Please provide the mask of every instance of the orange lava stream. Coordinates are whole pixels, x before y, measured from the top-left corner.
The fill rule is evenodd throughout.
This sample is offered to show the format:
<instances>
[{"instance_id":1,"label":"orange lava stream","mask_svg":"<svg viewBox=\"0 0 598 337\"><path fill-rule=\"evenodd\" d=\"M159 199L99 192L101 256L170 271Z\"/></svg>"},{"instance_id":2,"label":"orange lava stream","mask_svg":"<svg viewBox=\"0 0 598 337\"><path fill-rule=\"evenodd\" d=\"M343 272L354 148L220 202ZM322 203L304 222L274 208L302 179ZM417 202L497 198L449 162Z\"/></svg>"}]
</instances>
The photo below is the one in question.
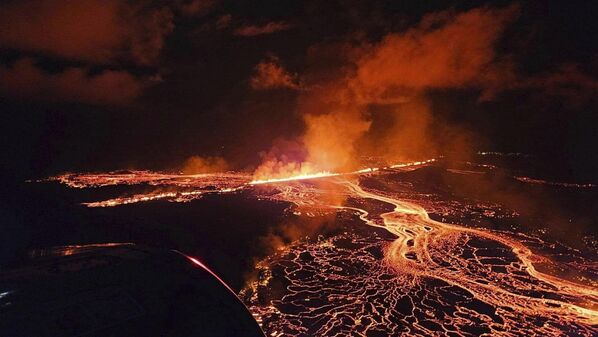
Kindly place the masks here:
<instances>
[{"instance_id":1,"label":"orange lava stream","mask_svg":"<svg viewBox=\"0 0 598 337\"><path fill-rule=\"evenodd\" d=\"M398 237L387 250L386 257L389 264L401 272L407 272L417 276L433 277L466 289L482 300L500 306L508 305L530 315L558 315L564 318L585 320L592 325L598 324L598 289L578 284L539 272L534 268L534 262L546 259L536 255L521 243L506 236L487 231L448 224L432 220L421 206L366 191L356 184L348 181L341 181L352 193L362 198L372 199L395 205L393 212L381 214L382 223L368 219L364 209L362 219L370 225L384 228ZM498 242L509 247L522 263L517 269L526 271L530 276L555 288L554 293L579 299L580 303L576 304L545 298L537 298L514 293L501 287L501 283L482 284L464 276L458 271L452 271L441 268L435 259L430 254L429 246L439 242L455 244L458 235L469 234Z\"/></svg>"},{"instance_id":2,"label":"orange lava stream","mask_svg":"<svg viewBox=\"0 0 598 337\"><path fill-rule=\"evenodd\" d=\"M340 173L324 172L318 172L311 174L305 174L295 175L287 177L281 178L276 178L257 180L253 180L247 184L251 185L257 185L275 183L288 182L293 181L313 179L330 177L342 175Z\"/></svg>"},{"instance_id":3,"label":"orange lava stream","mask_svg":"<svg viewBox=\"0 0 598 337\"><path fill-rule=\"evenodd\" d=\"M347 173L320 172L294 175L286 177L249 181L249 175L235 172L190 175L154 172L137 170L122 172L76 174L68 173L47 179L47 181L56 181L72 188L92 188L121 185L139 185L144 184L152 186L161 186L191 189L183 191L176 191L159 189L149 192L103 200L83 203L86 207L111 207L160 200L166 200L174 202L186 202L197 199L207 194L236 192L250 186L283 183L306 180L370 173L385 169L407 169L416 167L436 161L436 158L427 160L400 164L379 168L367 168Z\"/></svg>"},{"instance_id":4,"label":"orange lava stream","mask_svg":"<svg viewBox=\"0 0 598 337\"><path fill-rule=\"evenodd\" d=\"M88 207L110 207L157 200L164 199L168 199L174 202L187 202L198 198L205 194L212 193L227 193L239 190L241 188L224 188L222 189L213 191L199 190L176 192L162 192L139 194L129 197L120 197L102 201L82 203Z\"/></svg>"},{"instance_id":5,"label":"orange lava stream","mask_svg":"<svg viewBox=\"0 0 598 337\"><path fill-rule=\"evenodd\" d=\"M296 214L316 215L337 210L356 212L364 223L392 234L392 240L386 245L381 263L395 274L393 280L371 275L350 275L351 279L362 277L376 285L375 290L381 284L391 288L379 290L398 297L397 292L428 291L423 280L430 279L438 280L467 292L475 299L490 305L496 311L489 315L476 313L465 306L454 309L458 314L447 319L450 324L470 324L468 320L458 315L465 315L487 325L493 335L512 336L527 332L542 335L563 335L563 326L575 326L583 336L593 336L598 324L598 289L593 285L585 285L566 280L537 270L536 265L553 263L550 259L536 254L519 241L506 234L436 221L431 219L424 206L405 200L393 192L362 187L350 177L361 175L381 177L387 172L414 169L436 161L430 160L370 168L344 173L318 172L281 178L254 180L247 174L237 173L194 175L167 174L144 171L135 171L100 174L68 174L50 179L75 188L90 188L119 185L148 185L156 187L154 191L83 204L89 207L108 207L157 200L180 202L190 201L209 193L228 193L248 189L261 199L277 199L297 205ZM487 263L487 256L466 253L464 247L471 247L475 241L486 242L493 247L504 247L510 255L495 257L501 263ZM268 315L279 317L279 309L272 306L262 307L255 306L254 314L260 323ZM331 311L331 317L323 316L323 320L336 318L336 307L324 309L315 307L312 311ZM527 317L539 317L547 323L539 327L526 321ZM552 183L528 178L514 177L522 182L548 184ZM479 174L477 171L451 169L453 174ZM335 248L329 243L321 243L318 249L329 252ZM308 262L294 261L301 272ZM440 319L429 318L440 327L447 322ZM436 335L434 331L420 327L426 333L414 335ZM320 287L330 287L326 282L335 280L322 276L324 280ZM382 326L389 320L390 310L382 317ZM594 186L567 184L561 186L585 188ZM358 314L355 323L367 318L367 314ZM324 328L319 335L326 335L333 328ZM268 279L260 281L259 287L267 287ZM299 279L292 289L304 286ZM285 323L298 321L302 316L296 316ZM360 312L373 303L363 303ZM499 316L505 323L498 323L494 316ZM392 205L392 210L382 207L378 205ZM351 198L354 203L338 202ZM494 266L502 267L501 272L495 271ZM336 194L343 198L330 198ZM452 304L450 298L444 304Z\"/></svg>"},{"instance_id":6,"label":"orange lava stream","mask_svg":"<svg viewBox=\"0 0 598 337\"><path fill-rule=\"evenodd\" d=\"M384 192L365 188L341 175L326 179L327 183L342 187L338 189L297 181L273 186L280 192L273 198L293 203L308 215L315 215L319 210L336 209L357 212L361 220L370 226L381 228L392 234L396 238L385 248L383 261L391 269L395 271L398 282L411 285L401 286L399 290L383 290L391 293L421 290L421 285L428 279L438 280L471 294L475 300L489 305L496 311L490 316L477 313L455 304L457 311L474 317L489 328L492 336L517 336L523 333L530 333L543 336L568 334L566 327L576 326L576 334L582 336L594 336L598 331L598 289L593 285L584 285L541 272L534 266L539 263L548 264L554 263L547 258L536 254L519 241L506 234L434 221L422 206L393 196L391 192ZM300 322L305 315L307 321L332 319L338 315L349 316L357 323L365 319L371 322L373 317L360 308L357 315L332 303L313 308L301 300L298 293L305 295L321 287L328 288L327 281L321 281L317 287L313 278L304 281L291 271L288 277L290 293L277 300L274 305L264 307L257 305L251 306L258 314L260 322L267 321L267 331L277 335L287 334L291 331L305 331L299 336L307 336L309 329ZM481 240L490 243L492 247L503 247L514 255L498 262L503 272L496 271L485 262L483 255L466 258L463 249L472 240ZM370 200L394 206L392 211L379 213L365 202L362 206L348 206L331 204L322 196L330 193L342 194L355 200ZM427 318L439 326L457 323L466 325L470 324L460 318L437 319ZM267 287L272 275L247 286L254 293ZM342 328L334 322L323 326L317 331L318 335L327 335ZM297 273L306 273L308 269L299 258L291 261L283 260L282 265L298 265ZM286 305L292 308L306 306L307 311L284 318ZM311 256L325 252L335 247L324 242L322 246L310 252ZM329 279L334 285L339 275L324 273L319 278ZM425 331L424 335L445 335L438 331L428 330L419 326ZM268 275L269 266L266 261L257 266ZM355 275L356 279L375 279L381 276ZM335 257L329 262L326 257L319 263L332 264L339 259ZM543 327L531 322L536 319L545 320ZM362 327L360 331L377 328L370 322L370 326ZM496 323L492 315L501 317L504 323ZM347 291L359 293L368 291L353 288ZM334 293L340 291L334 286L326 291ZM280 325L270 319L280 316ZM392 306L382 309L388 316ZM295 257L303 250L292 250ZM470 336L459 331L458 336ZM323 266L315 265L315 272ZM321 311L327 314L312 315ZM389 299L392 304L397 299ZM278 254L288 254L282 251Z\"/></svg>"},{"instance_id":7,"label":"orange lava stream","mask_svg":"<svg viewBox=\"0 0 598 337\"><path fill-rule=\"evenodd\" d=\"M318 172L310 174L305 174L293 175L288 177L267 179L253 180L247 184L253 185L257 185L304 180L313 179L334 177L338 176L355 175L375 172L381 170L390 169L411 168L431 163L437 161L436 157L427 160L405 163L382 167L378 167L366 168L354 171L344 173L322 172Z\"/></svg>"}]
</instances>

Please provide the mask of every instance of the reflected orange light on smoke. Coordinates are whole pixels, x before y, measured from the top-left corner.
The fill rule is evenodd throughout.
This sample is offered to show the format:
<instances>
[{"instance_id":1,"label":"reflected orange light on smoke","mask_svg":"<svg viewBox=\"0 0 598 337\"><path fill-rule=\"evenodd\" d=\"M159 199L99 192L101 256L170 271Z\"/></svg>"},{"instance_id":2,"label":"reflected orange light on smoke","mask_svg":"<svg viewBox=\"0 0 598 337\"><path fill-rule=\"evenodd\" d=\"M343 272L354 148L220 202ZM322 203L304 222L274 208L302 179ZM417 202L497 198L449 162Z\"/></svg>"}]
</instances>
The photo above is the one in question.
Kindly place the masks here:
<instances>
[{"instance_id":1,"label":"reflected orange light on smoke","mask_svg":"<svg viewBox=\"0 0 598 337\"><path fill-rule=\"evenodd\" d=\"M434 155L441 153L467 157L473 134L461 127L438 118L440 106L434 105L428 96L429 89L480 89L482 99L490 99L513 74L508 60L503 59L493 50L508 25L517 15L519 9L517 4L503 8L483 7L460 13L447 11L425 15L417 25L407 30L387 34L378 41L361 41L357 44L317 45L310 48L307 65L302 75L303 90L299 93L296 110L305 123L305 131L296 140L306 154L300 159L289 160L283 155L268 156L256 171L254 181L272 181L293 176L312 177L327 176L326 172L351 172L359 167L358 156L369 155L383 158L388 162L416 160L423 153Z\"/></svg>"}]
</instances>

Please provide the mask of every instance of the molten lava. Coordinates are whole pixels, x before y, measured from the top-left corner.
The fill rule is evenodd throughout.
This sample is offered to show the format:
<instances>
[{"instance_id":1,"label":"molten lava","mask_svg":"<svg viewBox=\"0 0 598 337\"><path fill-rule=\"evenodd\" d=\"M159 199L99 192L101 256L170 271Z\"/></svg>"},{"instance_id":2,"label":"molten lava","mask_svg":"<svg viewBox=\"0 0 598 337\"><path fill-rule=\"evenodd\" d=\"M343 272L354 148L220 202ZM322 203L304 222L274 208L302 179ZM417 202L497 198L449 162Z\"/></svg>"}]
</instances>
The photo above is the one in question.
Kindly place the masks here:
<instances>
[{"instance_id":1,"label":"molten lava","mask_svg":"<svg viewBox=\"0 0 598 337\"><path fill-rule=\"evenodd\" d=\"M292 203L292 214L313 217L322 214L336 214L340 232L328 236L306 237L293 241L258 263L259 278L247 284L240 294L265 332L271 336L330 336L354 334L367 337L371 334L420 336L441 335L469 336L486 334L495 336L542 335L566 335L595 336L598 332L598 267L595 261L573 249L553 244L536 235L506 230L492 230L471 225L473 213L489 219L518 219L516 213L497 205L443 199L440 195L416 190L412 184L393 178L399 173L435 164L436 158L423 161L368 168L347 172L315 172L283 177L261 177L257 179L242 173L184 175L137 171L102 174L68 174L50 179L75 188L93 188L116 185L144 185L154 188L150 192L85 203L87 207L114 206L162 199L174 202L189 201L210 193L216 194L246 191L261 199L270 199ZM523 183L543 184L565 188L594 188L594 185L553 183L525 177L512 177ZM466 162L477 170L448 169L449 174L472 175L495 169L492 165ZM459 220L464 224L454 224L433 220L428 213ZM542 254L530 249L530 245L541 248ZM569 270L568 275L548 271Z\"/></svg>"},{"instance_id":2,"label":"molten lava","mask_svg":"<svg viewBox=\"0 0 598 337\"><path fill-rule=\"evenodd\" d=\"M429 203L426 199L408 201L392 192L364 188L341 177L333 177L330 181L344 188L341 192L357 203L339 207L320 203L317 187L299 182L293 184L292 188L280 187L274 198L293 202L300 208L334 208L354 213L369 226L386 231L390 236L374 232L365 234L347 224L347 231L328 239L308 240L293 243L284 250L260 262L261 277L242 292L254 312L259 312L265 331L275 336L289 335L298 336L359 334L365 336L371 333L417 336L446 335L466 336L485 333L495 336L516 336L528 334L551 335L575 334L582 336L595 336L598 320L598 291L596 282L575 282L539 271L535 265L558 264L549 258L536 254L515 238L517 233L503 233L434 221L418 203ZM595 262L581 259L582 269L595 269ZM285 292L273 291L277 284L288 284ZM489 217L499 216L500 209L485 213ZM271 298L265 304L260 298ZM383 252L377 259L375 251ZM386 204L392 207L388 212ZM456 212L449 208L446 212Z\"/></svg>"},{"instance_id":3,"label":"molten lava","mask_svg":"<svg viewBox=\"0 0 598 337\"><path fill-rule=\"evenodd\" d=\"M317 172L319 173L292 175L287 177L279 178L269 178L265 179L253 180L248 184L252 185L267 184L272 183L287 182L301 180L321 178L336 176L340 175L339 173L325 172Z\"/></svg>"}]
</instances>

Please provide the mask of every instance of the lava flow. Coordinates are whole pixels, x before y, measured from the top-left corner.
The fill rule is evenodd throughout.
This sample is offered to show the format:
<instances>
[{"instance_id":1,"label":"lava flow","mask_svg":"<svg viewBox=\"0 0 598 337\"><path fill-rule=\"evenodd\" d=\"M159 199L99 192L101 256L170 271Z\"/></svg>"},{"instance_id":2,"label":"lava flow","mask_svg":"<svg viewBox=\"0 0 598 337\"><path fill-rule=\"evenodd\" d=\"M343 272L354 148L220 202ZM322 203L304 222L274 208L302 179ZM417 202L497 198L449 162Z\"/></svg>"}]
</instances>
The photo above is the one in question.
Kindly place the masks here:
<instances>
[{"instance_id":1,"label":"lava flow","mask_svg":"<svg viewBox=\"0 0 598 337\"><path fill-rule=\"evenodd\" d=\"M193 175L155 172L139 170L110 172L106 173L84 173L80 174L68 173L39 181L55 181L66 185L72 188L96 188L122 185L129 186L144 185L156 187L150 191L126 196L121 196L106 200L82 203L89 207L108 207L160 200L166 200L174 202L186 202L200 198L207 194L219 194L235 192L254 185L272 184L339 176L347 176L375 172L381 169L412 169L438 160L433 158L428 160L398 164L380 168L367 168L351 172L339 173L326 172L304 173L281 178L263 179L252 179L250 175L236 172L201 174Z\"/></svg>"},{"instance_id":2,"label":"lava flow","mask_svg":"<svg viewBox=\"0 0 598 337\"><path fill-rule=\"evenodd\" d=\"M239 173L186 176L138 171L122 173L90 175L65 175L54 179L75 188L85 188L118 185L144 185L154 187L153 191L103 201L89 202L86 206L113 206L163 199L175 202L191 200L207 193L226 193L245 190L259 199L272 199L290 203L293 215L317 217L322 214L336 214L337 231L331 234L299 238L258 263L259 278L247 284L240 294L268 336L397 336L471 336L568 335L595 336L598 332L598 267L593 259L572 249L557 252L568 256L570 263L560 262L531 250L522 242L534 240L548 251L554 246L531 234L486 229L470 225L467 219L475 213L490 219L509 218L517 222L517 214L496 205L483 205L465 201L448 200L439 195L418 191L414 184L400 179L400 174L436 163L435 159L425 161L366 169L343 173L319 173L286 178L251 180L251 176ZM462 219L460 225L433 220L428 213ZM571 272L566 276L548 272L549 266L561 264ZM446 169L447 174L479 174L470 170ZM567 188L592 188L568 183ZM467 164L490 170L495 166ZM519 179L523 184L534 182Z\"/></svg>"},{"instance_id":3,"label":"lava flow","mask_svg":"<svg viewBox=\"0 0 598 337\"><path fill-rule=\"evenodd\" d=\"M365 187L339 176L326 180L338 187L335 192L343 195L347 201L341 206L323 203L322 194L331 193L330 189L322 190L317 184L298 181L278 188L280 192L273 197L295 203L299 209L334 209L353 212L367 225L383 231L365 231L346 220L344 233L325 238L297 240L277 254L259 262L260 276L242 292L252 310L258 313L264 330L272 336L339 336L344 335L373 336L429 336L433 335L460 336L490 335L494 336L547 335L567 335L594 336L598 331L598 291L595 280L585 284L574 282L538 271L535 265L557 263L545 257L535 254L511 235L488 230L448 224L432 220L424 208L395 192ZM597 272L595 262L580 259L585 268ZM383 184L388 182L384 174L368 177ZM501 209L485 213L494 217Z\"/></svg>"},{"instance_id":4,"label":"lava flow","mask_svg":"<svg viewBox=\"0 0 598 337\"><path fill-rule=\"evenodd\" d=\"M159 200L166 200L174 202L186 202L200 198L207 194L218 194L234 192L244 187L250 177L246 174L236 173L202 174L189 175L143 171L117 171L119 172L74 174L69 173L47 179L47 181L56 181L72 188L96 188L122 185L129 186L150 186L151 190L124 196L119 196L111 199L82 203L89 207L110 207Z\"/></svg>"}]
</instances>

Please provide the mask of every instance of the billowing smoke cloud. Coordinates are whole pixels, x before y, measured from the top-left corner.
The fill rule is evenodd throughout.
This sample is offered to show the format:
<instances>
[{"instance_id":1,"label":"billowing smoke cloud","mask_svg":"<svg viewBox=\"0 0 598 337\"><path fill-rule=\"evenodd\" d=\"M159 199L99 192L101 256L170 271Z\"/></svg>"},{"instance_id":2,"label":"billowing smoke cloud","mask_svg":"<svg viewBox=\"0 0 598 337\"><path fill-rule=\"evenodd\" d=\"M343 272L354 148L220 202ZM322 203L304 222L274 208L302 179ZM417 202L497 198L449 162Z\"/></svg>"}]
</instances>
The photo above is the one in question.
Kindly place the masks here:
<instances>
[{"instance_id":1,"label":"billowing smoke cloud","mask_svg":"<svg viewBox=\"0 0 598 337\"><path fill-rule=\"evenodd\" d=\"M565 64L555 71L536 75L528 78L523 78L518 81L508 84L513 89L534 89L536 97L542 100L550 100L546 98L556 99L560 102L564 102L573 107L578 107L584 104L596 101L598 90L598 79L595 78L583 72L577 64Z\"/></svg>"},{"instance_id":2,"label":"billowing smoke cloud","mask_svg":"<svg viewBox=\"0 0 598 337\"><path fill-rule=\"evenodd\" d=\"M106 63L118 60L125 60L145 65L155 62L163 46L165 36L173 29L172 14L170 8L150 6L143 1L93 0L63 1L42 0L27 0L23 1L13 1L0 5L0 43L6 47L44 53L69 59Z\"/></svg>"},{"instance_id":3,"label":"billowing smoke cloud","mask_svg":"<svg viewBox=\"0 0 598 337\"><path fill-rule=\"evenodd\" d=\"M241 26L234 31L234 34L238 36L252 37L254 36L270 34L282 31L287 30L293 27L291 24L283 21L276 22L269 22L262 26L254 25Z\"/></svg>"},{"instance_id":4,"label":"billowing smoke cloud","mask_svg":"<svg viewBox=\"0 0 598 337\"><path fill-rule=\"evenodd\" d=\"M15 97L28 98L32 97L53 100L99 104L126 104L141 94L142 90L152 83L151 79L138 78L125 71L119 71L107 70L97 74L90 75L85 68L72 67L58 73L48 73L39 69L31 59L21 59L9 67L0 66L0 91L8 93Z\"/></svg>"},{"instance_id":5,"label":"billowing smoke cloud","mask_svg":"<svg viewBox=\"0 0 598 337\"><path fill-rule=\"evenodd\" d=\"M156 82L136 75L122 68L122 64L145 67L155 66L164 45L165 37L174 29L172 9L165 4L158 5L149 1L88 0L70 1L36 0L10 1L0 4L0 43L3 47L35 55L36 61L49 57L60 60L62 64L71 65L50 73L44 70L31 58L22 58L6 66L0 66L0 90L15 97L26 98L59 100L97 104L120 104L127 103L139 96L145 88ZM87 70L94 68L93 74ZM184 5L197 5L180 3Z\"/></svg>"},{"instance_id":6,"label":"billowing smoke cloud","mask_svg":"<svg viewBox=\"0 0 598 337\"><path fill-rule=\"evenodd\" d=\"M441 89L470 88L491 89L511 73L508 64L497 59L494 46L504 30L506 24L510 22L516 12L516 6L500 10L484 9L476 9L460 14L449 12L443 12L426 15L418 26L402 33L386 35L379 43L366 47L363 55L357 62L355 74L350 80L350 88L360 102L367 103L402 103L426 89L437 88Z\"/></svg>"},{"instance_id":7,"label":"billowing smoke cloud","mask_svg":"<svg viewBox=\"0 0 598 337\"><path fill-rule=\"evenodd\" d=\"M74 59L98 61L106 61L114 57L124 40L126 33L125 23L119 23L118 15L120 5L118 1L96 1L90 0L70 1L29 0L31 1L12 1L0 6L0 41L4 46L22 50L39 51L58 56Z\"/></svg>"},{"instance_id":8,"label":"billowing smoke cloud","mask_svg":"<svg viewBox=\"0 0 598 337\"><path fill-rule=\"evenodd\" d=\"M204 15L208 13L219 1L215 0L176 0L175 2L176 8L180 13L186 16L193 16L195 17Z\"/></svg>"},{"instance_id":9,"label":"billowing smoke cloud","mask_svg":"<svg viewBox=\"0 0 598 337\"><path fill-rule=\"evenodd\" d=\"M185 174L196 174L211 173L224 172L228 170L229 166L223 158L219 157L208 157L192 156L186 160L181 170Z\"/></svg>"},{"instance_id":10,"label":"billowing smoke cloud","mask_svg":"<svg viewBox=\"0 0 598 337\"><path fill-rule=\"evenodd\" d=\"M502 9L480 8L461 13L448 11L426 15L417 26L403 32L388 34L377 43L363 43L358 46L336 46L336 53L342 57L335 71L316 65L305 74L305 89L299 97L298 111L304 118L306 130L300 141L308 152L304 162L292 164L303 169L339 171L354 169L359 164L359 155L378 155L388 160L423 158L448 150L447 141L462 148L467 137L452 138L457 132L447 125L437 130L430 130L435 117L426 95L432 89L479 89L483 98L491 97L512 75L510 63L497 57L494 47L508 23L516 16L517 6ZM281 176L287 173L287 158L277 158L278 162L270 158L258 171L262 174L270 169L270 176ZM316 60L328 57L331 52L331 46L315 47L311 52ZM378 121L381 115L387 115L382 123Z\"/></svg>"},{"instance_id":11,"label":"billowing smoke cloud","mask_svg":"<svg viewBox=\"0 0 598 337\"><path fill-rule=\"evenodd\" d=\"M250 81L251 88L255 90L262 90L283 88L298 89L299 85L297 81L297 76L286 71L280 63L279 59L275 57L271 57L268 59L263 61L256 65L254 75Z\"/></svg>"},{"instance_id":12,"label":"billowing smoke cloud","mask_svg":"<svg viewBox=\"0 0 598 337\"><path fill-rule=\"evenodd\" d=\"M317 169L305 161L307 154L305 147L300 142L278 139L269 151L260 153L262 164L254 171L254 179L269 179L275 172L277 176L284 177L300 174L308 174Z\"/></svg>"},{"instance_id":13,"label":"billowing smoke cloud","mask_svg":"<svg viewBox=\"0 0 598 337\"><path fill-rule=\"evenodd\" d=\"M131 59L141 65L153 65L159 57L164 45L165 38L174 28L172 11L169 8L165 7L158 10L142 9L143 10L132 9L130 16L132 21L137 21L128 32L127 40L130 51Z\"/></svg>"}]
</instances>

